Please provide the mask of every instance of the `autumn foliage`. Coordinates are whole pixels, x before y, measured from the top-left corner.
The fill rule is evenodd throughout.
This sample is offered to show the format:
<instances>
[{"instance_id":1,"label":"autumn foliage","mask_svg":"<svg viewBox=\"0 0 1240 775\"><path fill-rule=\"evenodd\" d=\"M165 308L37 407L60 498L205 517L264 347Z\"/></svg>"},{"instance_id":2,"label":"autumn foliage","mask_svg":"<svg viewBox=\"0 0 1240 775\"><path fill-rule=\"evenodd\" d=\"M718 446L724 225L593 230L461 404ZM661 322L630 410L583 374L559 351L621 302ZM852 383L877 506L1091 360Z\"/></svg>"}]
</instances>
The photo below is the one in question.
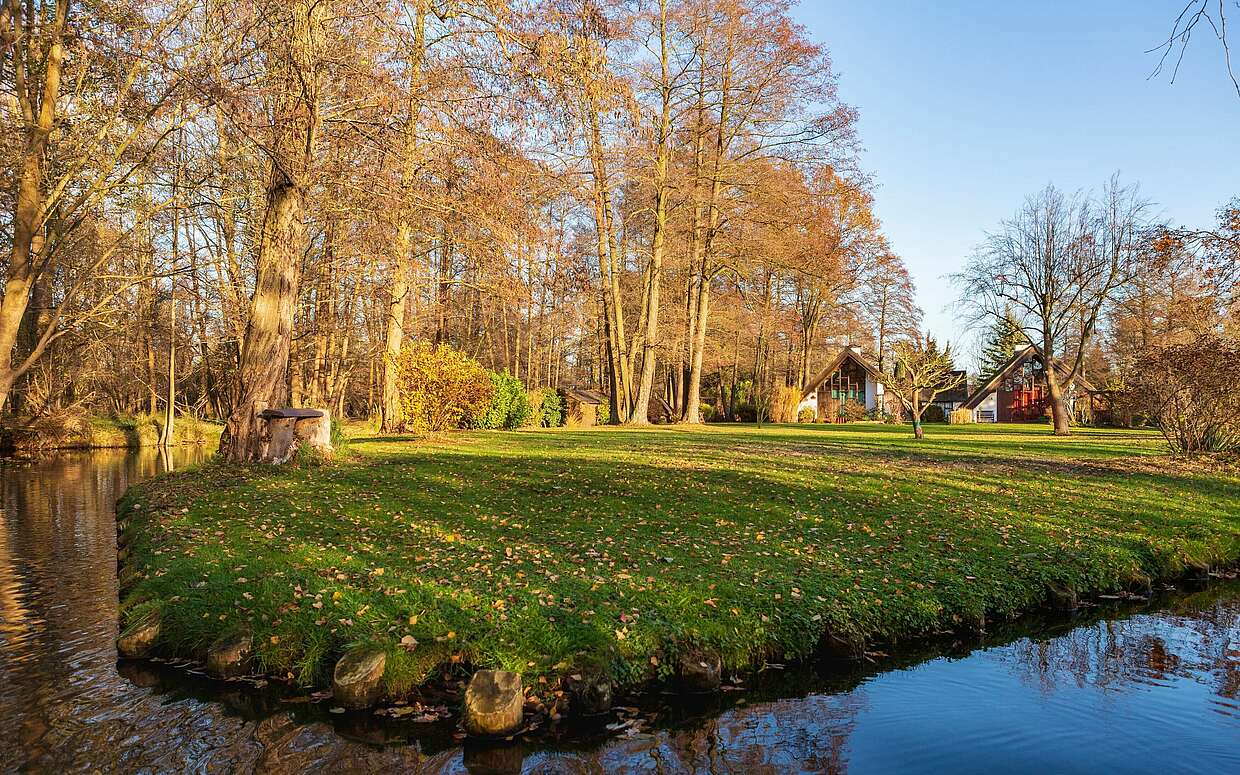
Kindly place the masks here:
<instances>
[{"instance_id":1,"label":"autumn foliage","mask_svg":"<svg viewBox=\"0 0 1240 775\"><path fill-rule=\"evenodd\" d=\"M1149 348L1135 361L1126 386L1125 394L1128 411L1145 414L1155 421L1174 451L1185 454L1234 451L1240 449L1240 394L1235 387L1235 366L1240 363L1240 341L1206 334L1190 342Z\"/></svg>"},{"instance_id":2,"label":"autumn foliage","mask_svg":"<svg viewBox=\"0 0 1240 775\"><path fill-rule=\"evenodd\" d=\"M477 362L446 344L434 345L425 341L418 341L403 349L396 363L400 396L406 425L409 429L420 432L435 432L457 427L468 413L479 414L486 410L495 392L491 374Z\"/></svg>"}]
</instances>

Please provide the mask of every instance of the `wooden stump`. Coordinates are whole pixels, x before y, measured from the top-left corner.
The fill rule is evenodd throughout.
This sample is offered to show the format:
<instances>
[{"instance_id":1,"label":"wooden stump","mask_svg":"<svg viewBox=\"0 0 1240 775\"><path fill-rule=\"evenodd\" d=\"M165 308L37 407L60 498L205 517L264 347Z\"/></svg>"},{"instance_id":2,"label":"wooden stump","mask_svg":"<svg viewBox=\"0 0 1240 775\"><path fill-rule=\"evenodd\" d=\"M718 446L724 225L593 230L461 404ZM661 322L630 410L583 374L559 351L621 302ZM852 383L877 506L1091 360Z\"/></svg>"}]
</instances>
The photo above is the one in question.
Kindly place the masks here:
<instances>
[{"instance_id":1,"label":"wooden stump","mask_svg":"<svg viewBox=\"0 0 1240 775\"><path fill-rule=\"evenodd\" d=\"M266 408L257 415L264 425L259 437L261 448L256 458L261 462L280 464L290 461L302 447L307 447L326 457L330 457L334 452L331 443L331 423L329 411L322 409Z\"/></svg>"}]
</instances>

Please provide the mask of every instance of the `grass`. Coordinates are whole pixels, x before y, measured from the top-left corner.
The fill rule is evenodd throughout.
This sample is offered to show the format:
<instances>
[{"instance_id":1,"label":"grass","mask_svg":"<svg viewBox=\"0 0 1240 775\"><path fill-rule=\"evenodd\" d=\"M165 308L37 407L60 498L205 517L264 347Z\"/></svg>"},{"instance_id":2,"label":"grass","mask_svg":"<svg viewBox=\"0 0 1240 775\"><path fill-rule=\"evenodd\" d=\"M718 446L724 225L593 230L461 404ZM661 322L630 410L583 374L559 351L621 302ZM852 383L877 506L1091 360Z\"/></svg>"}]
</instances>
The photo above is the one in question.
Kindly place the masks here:
<instances>
[{"instance_id":1,"label":"grass","mask_svg":"<svg viewBox=\"0 0 1240 775\"><path fill-rule=\"evenodd\" d=\"M126 618L159 605L165 622L158 647L165 655L198 656L220 632L240 625L253 629L260 669L313 685L327 681L334 659L354 644L376 644L388 650L387 690L398 696L460 664L514 669L549 695L563 674L600 670L624 688L671 675L678 655L698 650L717 651L730 671L811 655L826 633L889 642L1014 614L1042 604L1052 583L1084 593L1108 591L1240 558L1240 475L1164 458L1162 439L1152 432L1082 429L1070 438L1054 438L1045 426L928 426L924 443L903 426L849 425L564 430L457 433L438 439L354 437L346 459L326 467L240 468L214 463L150 481L128 492L120 507L132 553L122 577Z\"/></svg>"},{"instance_id":2,"label":"grass","mask_svg":"<svg viewBox=\"0 0 1240 775\"><path fill-rule=\"evenodd\" d=\"M137 448L157 445L163 425L163 417L144 414L89 415L78 409L54 410L34 418L8 418L0 429L0 447L25 452L39 452L54 449L95 448ZM176 444L206 444L217 445L222 429L221 424L180 415L174 426L174 440Z\"/></svg>"}]
</instances>

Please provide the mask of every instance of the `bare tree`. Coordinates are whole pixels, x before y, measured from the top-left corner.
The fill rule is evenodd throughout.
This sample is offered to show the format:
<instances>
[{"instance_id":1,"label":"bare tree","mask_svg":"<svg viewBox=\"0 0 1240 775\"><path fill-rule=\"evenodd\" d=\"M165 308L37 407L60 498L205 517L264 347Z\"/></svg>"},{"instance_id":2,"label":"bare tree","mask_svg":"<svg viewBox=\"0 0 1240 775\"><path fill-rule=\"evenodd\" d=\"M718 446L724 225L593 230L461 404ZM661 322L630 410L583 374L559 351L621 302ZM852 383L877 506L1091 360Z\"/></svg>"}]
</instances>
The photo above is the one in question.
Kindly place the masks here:
<instances>
[{"instance_id":1,"label":"bare tree","mask_svg":"<svg viewBox=\"0 0 1240 775\"><path fill-rule=\"evenodd\" d=\"M266 193L266 208L260 231L256 260L257 276L241 353L231 413L221 443L221 452L232 461L255 459L261 451L258 446L258 413L270 405L284 403L287 395L286 375L305 235L304 216L319 123L319 93L322 65L323 23L328 11L324 2L298 0L287 5L278 1L266 8L268 71L275 91L269 152L271 164Z\"/></svg>"},{"instance_id":2,"label":"bare tree","mask_svg":"<svg viewBox=\"0 0 1240 775\"><path fill-rule=\"evenodd\" d=\"M894 375L888 380L887 389L896 395L912 418L915 438L920 439L924 438L922 418L926 409L941 394L957 387L964 382L965 376L955 372L950 345L940 350L934 340L927 334L924 339L918 337L910 341L901 341L892 349L895 362Z\"/></svg>"},{"instance_id":3,"label":"bare tree","mask_svg":"<svg viewBox=\"0 0 1240 775\"><path fill-rule=\"evenodd\" d=\"M1080 194L1066 195L1051 185L1029 198L1015 216L990 235L954 278L962 292L961 303L976 324L1000 320L1010 312L1029 340L1041 346L1056 435L1069 435L1071 420L1064 391L1080 375L1088 346L1097 329L1102 310L1115 291L1130 279L1148 205L1133 187L1122 186L1113 176L1097 199ZM1055 365L1061 357L1067 366L1062 375Z\"/></svg>"},{"instance_id":4,"label":"bare tree","mask_svg":"<svg viewBox=\"0 0 1240 775\"><path fill-rule=\"evenodd\" d=\"M1171 81L1174 82L1193 33L1200 27L1207 27L1221 44L1225 68L1236 92L1240 97L1240 80L1232 67L1228 38L1226 12L1227 0L1189 0L1174 20L1172 31L1164 41L1145 53L1160 53L1159 59L1150 77L1159 77L1171 59ZM1235 4L1240 9L1240 3Z\"/></svg>"}]
</instances>

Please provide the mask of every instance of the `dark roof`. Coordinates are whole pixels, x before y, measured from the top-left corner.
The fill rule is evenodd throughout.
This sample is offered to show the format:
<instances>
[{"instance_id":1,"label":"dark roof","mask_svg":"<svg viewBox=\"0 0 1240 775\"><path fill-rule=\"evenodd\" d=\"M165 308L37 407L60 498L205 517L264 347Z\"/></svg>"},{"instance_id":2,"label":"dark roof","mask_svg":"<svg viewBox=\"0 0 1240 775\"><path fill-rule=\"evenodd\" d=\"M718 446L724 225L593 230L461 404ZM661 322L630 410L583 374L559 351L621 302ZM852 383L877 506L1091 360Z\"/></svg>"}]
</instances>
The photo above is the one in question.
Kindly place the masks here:
<instances>
[{"instance_id":1,"label":"dark roof","mask_svg":"<svg viewBox=\"0 0 1240 775\"><path fill-rule=\"evenodd\" d=\"M583 388L566 388L562 390L566 395L582 403L599 405L607 403L609 400L607 396L597 391Z\"/></svg>"},{"instance_id":2,"label":"dark roof","mask_svg":"<svg viewBox=\"0 0 1240 775\"><path fill-rule=\"evenodd\" d=\"M988 395L996 390L1001 382L1032 356L1042 357L1042 350L1036 345L1030 344L1025 347L1016 351L1002 367L988 379L980 384L961 408L975 409ZM1059 378L1066 381L1071 369L1059 359L1053 359L1053 365ZM1088 392L1095 392L1095 388L1082 376L1078 374L1074 381Z\"/></svg>"},{"instance_id":3,"label":"dark roof","mask_svg":"<svg viewBox=\"0 0 1240 775\"><path fill-rule=\"evenodd\" d=\"M847 346L839 352L825 367L810 380L806 384L802 394L802 400L814 391L842 365L845 360L850 357L878 382L885 382L886 378L873 363L857 350Z\"/></svg>"}]
</instances>

